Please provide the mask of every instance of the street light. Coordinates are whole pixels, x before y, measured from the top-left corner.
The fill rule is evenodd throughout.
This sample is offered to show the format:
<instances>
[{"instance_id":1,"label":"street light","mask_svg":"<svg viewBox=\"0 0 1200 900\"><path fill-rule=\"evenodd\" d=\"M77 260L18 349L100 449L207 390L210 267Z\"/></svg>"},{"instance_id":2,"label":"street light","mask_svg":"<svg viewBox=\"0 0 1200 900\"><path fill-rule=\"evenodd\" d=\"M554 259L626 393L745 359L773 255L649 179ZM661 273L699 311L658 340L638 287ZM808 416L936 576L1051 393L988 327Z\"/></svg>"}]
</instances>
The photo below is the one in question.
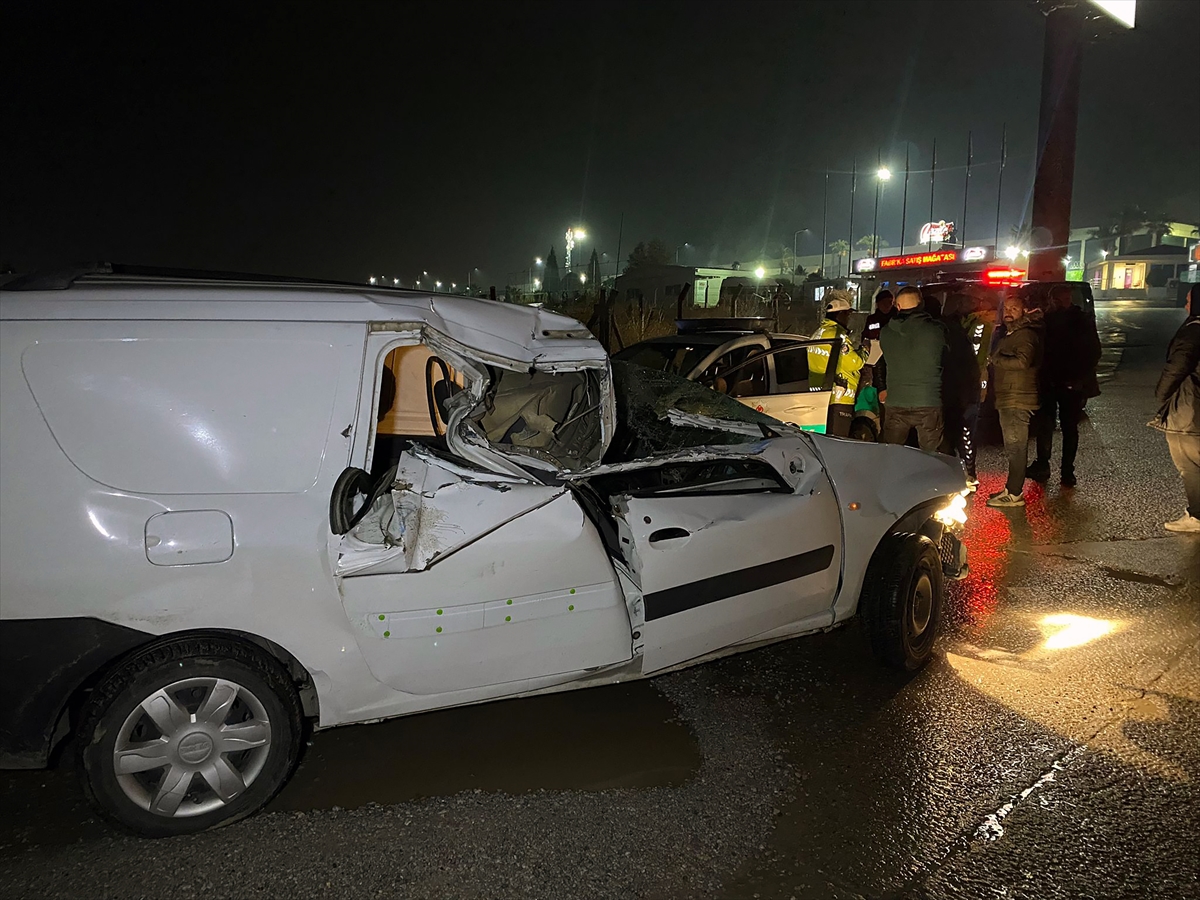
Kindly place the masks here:
<instances>
[{"instance_id":1,"label":"street light","mask_svg":"<svg viewBox=\"0 0 1200 900\"><path fill-rule=\"evenodd\" d=\"M436 288L440 290L442 286L442 282L436 280L435 285L436 283Z\"/></svg>"},{"instance_id":2,"label":"street light","mask_svg":"<svg viewBox=\"0 0 1200 900\"><path fill-rule=\"evenodd\" d=\"M571 253L577 241L581 241L586 238L586 232L581 228L571 228L566 231L565 242L566 251L565 256L565 269L569 272L571 268Z\"/></svg>"},{"instance_id":3,"label":"street light","mask_svg":"<svg viewBox=\"0 0 1200 900\"><path fill-rule=\"evenodd\" d=\"M586 273L580 273L579 277L581 284L586 284L587 278Z\"/></svg>"},{"instance_id":4,"label":"street light","mask_svg":"<svg viewBox=\"0 0 1200 900\"><path fill-rule=\"evenodd\" d=\"M1011 261L1015 261L1020 254L1020 250L1017 246L1011 245L1006 248L1005 253L1006 257Z\"/></svg>"},{"instance_id":5,"label":"street light","mask_svg":"<svg viewBox=\"0 0 1200 900\"><path fill-rule=\"evenodd\" d=\"M399 278L393 278L393 284L398 286L400 281Z\"/></svg>"},{"instance_id":6,"label":"street light","mask_svg":"<svg viewBox=\"0 0 1200 900\"><path fill-rule=\"evenodd\" d=\"M377 284L377 280L376 276L371 275L369 279L369 283L373 285Z\"/></svg>"},{"instance_id":7,"label":"street light","mask_svg":"<svg viewBox=\"0 0 1200 900\"><path fill-rule=\"evenodd\" d=\"M761 281L765 276L765 270L763 266L758 266L754 272L756 279Z\"/></svg>"},{"instance_id":8,"label":"street light","mask_svg":"<svg viewBox=\"0 0 1200 900\"><path fill-rule=\"evenodd\" d=\"M879 165L876 173L877 179L876 185L873 229L871 239L872 250L871 254L873 258L878 258L878 214L880 198L882 189L885 184L891 177L891 172L886 166Z\"/></svg>"},{"instance_id":9,"label":"street light","mask_svg":"<svg viewBox=\"0 0 1200 900\"><path fill-rule=\"evenodd\" d=\"M793 272L789 273L794 277L797 266L797 243L798 235L802 233L808 233L812 229L806 228L794 232L793 240Z\"/></svg>"},{"instance_id":10,"label":"street light","mask_svg":"<svg viewBox=\"0 0 1200 900\"><path fill-rule=\"evenodd\" d=\"M691 247L690 243L685 242L681 245L675 249L675 264L679 266L679 253L681 249Z\"/></svg>"}]
</instances>

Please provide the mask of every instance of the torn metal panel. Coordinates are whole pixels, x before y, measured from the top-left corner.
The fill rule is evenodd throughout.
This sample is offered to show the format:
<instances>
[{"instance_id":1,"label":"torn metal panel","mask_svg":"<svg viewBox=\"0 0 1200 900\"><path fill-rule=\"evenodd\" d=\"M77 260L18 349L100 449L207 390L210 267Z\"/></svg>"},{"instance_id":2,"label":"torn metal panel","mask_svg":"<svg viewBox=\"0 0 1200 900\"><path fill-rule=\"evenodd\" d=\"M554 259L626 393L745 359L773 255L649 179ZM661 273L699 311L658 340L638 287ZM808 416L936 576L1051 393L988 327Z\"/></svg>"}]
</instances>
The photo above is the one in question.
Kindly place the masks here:
<instances>
[{"instance_id":1,"label":"torn metal panel","mask_svg":"<svg viewBox=\"0 0 1200 900\"><path fill-rule=\"evenodd\" d=\"M467 386L448 403L447 444L454 453L464 459L516 478L531 480L530 468L552 473L585 467L601 460L615 431L615 408L607 359L537 360L529 364L472 350L430 329L423 337L453 367L463 371Z\"/></svg>"},{"instance_id":2,"label":"torn metal panel","mask_svg":"<svg viewBox=\"0 0 1200 900\"><path fill-rule=\"evenodd\" d=\"M565 492L565 487L549 487L538 484L515 483L503 476L474 470L438 458L424 448L416 447L402 454L395 470L391 489L377 498L366 515L342 540L335 574L345 576L420 571L507 523L550 502Z\"/></svg>"}]
</instances>

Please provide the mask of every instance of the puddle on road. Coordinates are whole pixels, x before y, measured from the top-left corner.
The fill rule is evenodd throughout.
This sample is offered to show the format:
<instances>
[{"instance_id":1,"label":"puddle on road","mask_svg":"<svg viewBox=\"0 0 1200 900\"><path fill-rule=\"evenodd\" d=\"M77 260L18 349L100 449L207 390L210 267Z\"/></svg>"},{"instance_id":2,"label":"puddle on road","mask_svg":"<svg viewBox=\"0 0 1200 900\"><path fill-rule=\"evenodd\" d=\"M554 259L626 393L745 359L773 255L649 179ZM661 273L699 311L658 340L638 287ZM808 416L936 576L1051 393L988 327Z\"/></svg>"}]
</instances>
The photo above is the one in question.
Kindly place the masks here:
<instances>
[{"instance_id":1,"label":"puddle on road","mask_svg":"<svg viewBox=\"0 0 1200 900\"><path fill-rule=\"evenodd\" d=\"M682 783L700 768L700 754L692 736L669 701L648 682L623 684L434 712L368 725L338 728L316 734L296 774L269 810L303 810L359 807L371 802L389 804L477 789L518 794L539 790L598 790L606 788L664 786Z\"/></svg>"},{"instance_id":2,"label":"puddle on road","mask_svg":"<svg viewBox=\"0 0 1200 900\"><path fill-rule=\"evenodd\" d=\"M369 725L340 727L315 734L295 775L267 810L305 811L335 807L354 808L370 803L389 804L476 789L517 793L550 790L666 786L682 783L700 768L699 748L672 704L647 681L623 684L427 713ZM69 746L51 770L0 772L0 858L20 854L36 846L60 846L108 838L118 833L94 816L75 778L73 755Z\"/></svg>"}]
</instances>

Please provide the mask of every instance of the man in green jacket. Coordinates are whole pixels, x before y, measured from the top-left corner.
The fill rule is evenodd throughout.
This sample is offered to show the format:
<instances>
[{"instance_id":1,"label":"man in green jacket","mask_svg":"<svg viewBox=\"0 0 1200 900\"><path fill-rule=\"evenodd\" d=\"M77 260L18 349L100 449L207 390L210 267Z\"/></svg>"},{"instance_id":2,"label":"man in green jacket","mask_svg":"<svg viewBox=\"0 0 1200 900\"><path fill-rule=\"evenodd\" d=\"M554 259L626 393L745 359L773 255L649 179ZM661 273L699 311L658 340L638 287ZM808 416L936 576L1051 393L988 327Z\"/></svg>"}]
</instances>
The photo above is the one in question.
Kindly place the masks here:
<instances>
[{"instance_id":1,"label":"man in green jacket","mask_svg":"<svg viewBox=\"0 0 1200 900\"><path fill-rule=\"evenodd\" d=\"M1008 460L1008 477L1005 489L991 496L987 502L990 507L1024 507L1023 487L1027 470L1030 423L1033 415L1039 408L1038 370L1042 359L1042 328L1043 312L1039 309L1026 310L1023 299L1015 293L1005 298L1003 313L1004 331L992 352L989 361L993 369L993 390Z\"/></svg>"},{"instance_id":2,"label":"man in green jacket","mask_svg":"<svg viewBox=\"0 0 1200 900\"><path fill-rule=\"evenodd\" d=\"M885 443L905 444L913 427L917 430L920 449L937 452L942 442L944 426L942 395L942 379L947 340L945 327L923 311L920 291L914 286L901 288L895 298L896 315L880 330L880 343L887 366L887 414L884 421L883 438Z\"/></svg>"}]
</instances>

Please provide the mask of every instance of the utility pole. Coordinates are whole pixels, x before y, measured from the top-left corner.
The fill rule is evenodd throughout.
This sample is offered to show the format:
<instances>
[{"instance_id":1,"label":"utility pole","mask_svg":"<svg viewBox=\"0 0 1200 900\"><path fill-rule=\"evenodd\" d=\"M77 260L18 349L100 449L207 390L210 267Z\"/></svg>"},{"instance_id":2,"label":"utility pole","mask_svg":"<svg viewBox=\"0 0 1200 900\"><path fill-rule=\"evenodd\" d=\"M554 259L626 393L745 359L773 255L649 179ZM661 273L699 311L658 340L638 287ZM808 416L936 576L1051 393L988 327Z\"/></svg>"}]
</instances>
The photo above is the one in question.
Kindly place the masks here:
<instances>
[{"instance_id":1,"label":"utility pole","mask_svg":"<svg viewBox=\"0 0 1200 900\"><path fill-rule=\"evenodd\" d=\"M827 276L825 269L825 258L827 243L827 219L828 197L828 179L829 175L827 166L824 178L823 215L823 219L822 242L820 272L821 278L826 278Z\"/></svg>"},{"instance_id":2,"label":"utility pole","mask_svg":"<svg viewBox=\"0 0 1200 900\"><path fill-rule=\"evenodd\" d=\"M856 157L854 157L852 163L850 202L849 229L849 234L847 254L847 278L849 278L852 266L854 241L853 234L854 205L856 186Z\"/></svg>"},{"instance_id":3,"label":"utility pole","mask_svg":"<svg viewBox=\"0 0 1200 900\"><path fill-rule=\"evenodd\" d=\"M934 223L934 200L936 176L937 155L936 152L936 137L933 141L932 152L931 178L930 191L930 206L929 223ZM932 228L930 228L927 250L931 250L932 246Z\"/></svg>"},{"instance_id":4,"label":"utility pole","mask_svg":"<svg viewBox=\"0 0 1200 900\"><path fill-rule=\"evenodd\" d=\"M1085 11L1078 5L1054 5L1045 16L1045 36L1039 120L1037 164L1032 203L1032 241L1028 277L1032 280L1056 281L1065 279L1063 259L1069 239L1084 31Z\"/></svg>"}]
</instances>

